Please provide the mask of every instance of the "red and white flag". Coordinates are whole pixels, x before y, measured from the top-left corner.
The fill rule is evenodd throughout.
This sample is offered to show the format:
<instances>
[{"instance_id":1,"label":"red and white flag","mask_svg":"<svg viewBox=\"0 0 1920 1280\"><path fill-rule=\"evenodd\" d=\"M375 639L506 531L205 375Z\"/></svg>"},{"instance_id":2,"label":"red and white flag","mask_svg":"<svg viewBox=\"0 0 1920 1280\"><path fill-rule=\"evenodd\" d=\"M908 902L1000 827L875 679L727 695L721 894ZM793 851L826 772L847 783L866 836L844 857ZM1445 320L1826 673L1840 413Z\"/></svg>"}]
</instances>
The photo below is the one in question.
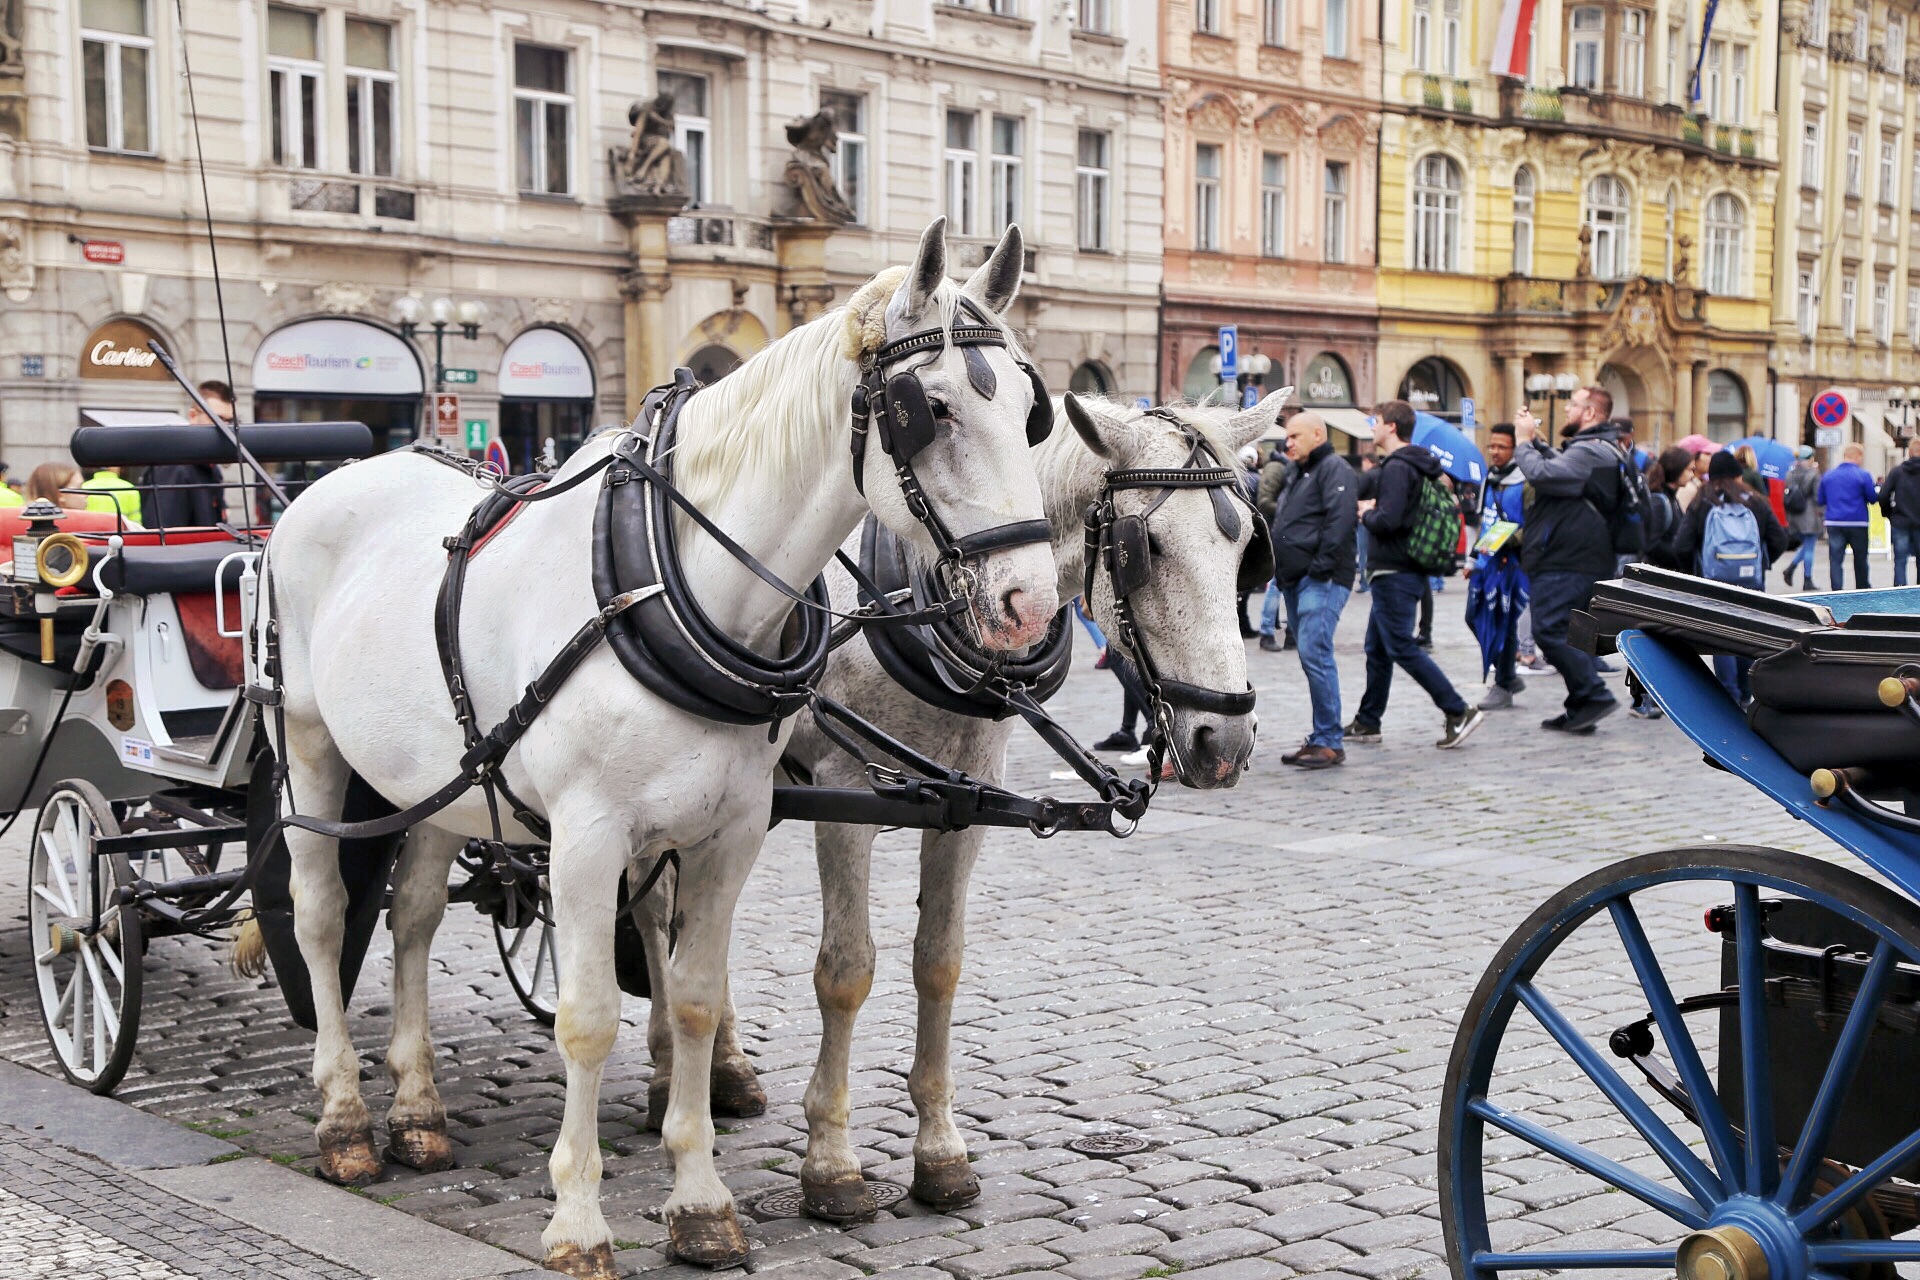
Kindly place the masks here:
<instances>
[{"instance_id":1,"label":"red and white flag","mask_svg":"<svg viewBox=\"0 0 1920 1280\"><path fill-rule=\"evenodd\" d=\"M1525 79L1529 63L1531 36L1536 0L1503 0L1501 16L1497 34L1492 69L1496 75Z\"/></svg>"}]
</instances>

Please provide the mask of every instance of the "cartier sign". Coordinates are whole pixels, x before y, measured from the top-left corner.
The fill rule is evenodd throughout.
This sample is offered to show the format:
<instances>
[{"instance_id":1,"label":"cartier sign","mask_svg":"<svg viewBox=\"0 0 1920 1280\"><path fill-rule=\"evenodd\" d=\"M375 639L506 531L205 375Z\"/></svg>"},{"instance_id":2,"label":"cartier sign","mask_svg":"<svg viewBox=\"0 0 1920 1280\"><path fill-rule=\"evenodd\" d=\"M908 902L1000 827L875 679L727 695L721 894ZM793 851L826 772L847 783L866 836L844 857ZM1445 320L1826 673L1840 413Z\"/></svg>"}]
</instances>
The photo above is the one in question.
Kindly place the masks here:
<instances>
[{"instance_id":1,"label":"cartier sign","mask_svg":"<svg viewBox=\"0 0 1920 1280\"><path fill-rule=\"evenodd\" d=\"M94 379L129 380L169 382L171 378L147 344L157 337L147 326L131 319L117 319L103 324L89 335L82 350L79 363L80 377Z\"/></svg>"}]
</instances>

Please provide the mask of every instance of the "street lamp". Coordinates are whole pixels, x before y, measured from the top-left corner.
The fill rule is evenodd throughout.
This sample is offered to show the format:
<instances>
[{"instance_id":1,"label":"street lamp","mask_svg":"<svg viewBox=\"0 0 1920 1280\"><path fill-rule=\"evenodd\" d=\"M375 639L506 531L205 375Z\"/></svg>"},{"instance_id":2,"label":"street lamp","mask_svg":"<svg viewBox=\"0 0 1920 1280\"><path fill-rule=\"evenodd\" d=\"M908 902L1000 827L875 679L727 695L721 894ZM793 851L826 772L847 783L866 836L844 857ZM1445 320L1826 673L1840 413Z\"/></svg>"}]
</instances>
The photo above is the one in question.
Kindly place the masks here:
<instances>
[{"instance_id":1,"label":"street lamp","mask_svg":"<svg viewBox=\"0 0 1920 1280\"><path fill-rule=\"evenodd\" d=\"M1916 412L1920 410L1920 386L1893 387L1889 393L1889 407L1901 412L1900 434L1903 442L1911 440L1914 435L1914 420Z\"/></svg>"},{"instance_id":2,"label":"street lamp","mask_svg":"<svg viewBox=\"0 0 1920 1280\"><path fill-rule=\"evenodd\" d=\"M424 303L417 295L407 294L396 298L391 307L391 314L402 335L411 340L418 332L423 317L430 318L434 341L434 385L437 392L445 387L444 339L448 327L457 326L464 338L471 341L478 338L480 327L487 318L488 310L484 302L472 299L456 302L444 296L434 298L431 303Z\"/></svg>"},{"instance_id":3,"label":"street lamp","mask_svg":"<svg viewBox=\"0 0 1920 1280\"><path fill-rule=\"evenodd\" d=\"M1557 401L1568 399L1579 384L1578 378L1572 373L1553 375L1538 373L1528 377L1525 384L1529 399L1546 399L1549 410L1549 439L1553 438L1557 417Z\"/></svg>"}]
</instances>

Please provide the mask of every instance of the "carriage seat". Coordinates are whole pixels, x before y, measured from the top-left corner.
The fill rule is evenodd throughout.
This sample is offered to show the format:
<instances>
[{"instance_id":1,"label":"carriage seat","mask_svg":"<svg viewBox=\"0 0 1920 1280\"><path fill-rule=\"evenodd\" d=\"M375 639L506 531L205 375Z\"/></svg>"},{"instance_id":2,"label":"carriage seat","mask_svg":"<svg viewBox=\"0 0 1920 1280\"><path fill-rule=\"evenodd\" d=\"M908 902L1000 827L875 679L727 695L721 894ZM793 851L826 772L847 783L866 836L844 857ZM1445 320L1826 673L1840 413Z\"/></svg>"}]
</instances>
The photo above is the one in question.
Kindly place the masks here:
<instances>
[{"instance_id":1,"label":"carriage seat","mask_svg":"<svg viewBox=\"0 0 1920 1280\"><path fill-rule=\"evenodd\" d=\"M216 571L222 559L244 547L228 538L218 540L164 545L128 545L102 570L101 581L113 592L134 595L212 593ZM222 586L229 592L236 590L243 567L238 559L227 566Z\"/></svg>"}]
</instances>

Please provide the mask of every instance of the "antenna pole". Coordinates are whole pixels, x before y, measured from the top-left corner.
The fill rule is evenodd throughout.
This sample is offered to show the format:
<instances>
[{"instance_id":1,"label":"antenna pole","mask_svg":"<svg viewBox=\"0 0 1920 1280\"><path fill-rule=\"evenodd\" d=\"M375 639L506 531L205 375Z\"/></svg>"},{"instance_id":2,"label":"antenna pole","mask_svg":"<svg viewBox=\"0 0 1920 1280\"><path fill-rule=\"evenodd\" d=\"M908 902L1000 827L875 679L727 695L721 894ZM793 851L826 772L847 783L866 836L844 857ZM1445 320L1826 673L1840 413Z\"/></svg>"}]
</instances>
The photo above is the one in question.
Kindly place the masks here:
<instances>
[{"instance_id":1,"label":"antenna pole","mask_svg":"<svg viewBox=\"0 0 1920 1280\"><path fill-rule=\"evenodd\" d=\"M236 423L230 423L214 412L207 402L180 369L173 357L155 340L150 340L146 345L197 406L226 436L235 449L238 461L253 473L272 495L284 505L290 501L284 489L245 446Z\"/></svg>"}]
</instances>

